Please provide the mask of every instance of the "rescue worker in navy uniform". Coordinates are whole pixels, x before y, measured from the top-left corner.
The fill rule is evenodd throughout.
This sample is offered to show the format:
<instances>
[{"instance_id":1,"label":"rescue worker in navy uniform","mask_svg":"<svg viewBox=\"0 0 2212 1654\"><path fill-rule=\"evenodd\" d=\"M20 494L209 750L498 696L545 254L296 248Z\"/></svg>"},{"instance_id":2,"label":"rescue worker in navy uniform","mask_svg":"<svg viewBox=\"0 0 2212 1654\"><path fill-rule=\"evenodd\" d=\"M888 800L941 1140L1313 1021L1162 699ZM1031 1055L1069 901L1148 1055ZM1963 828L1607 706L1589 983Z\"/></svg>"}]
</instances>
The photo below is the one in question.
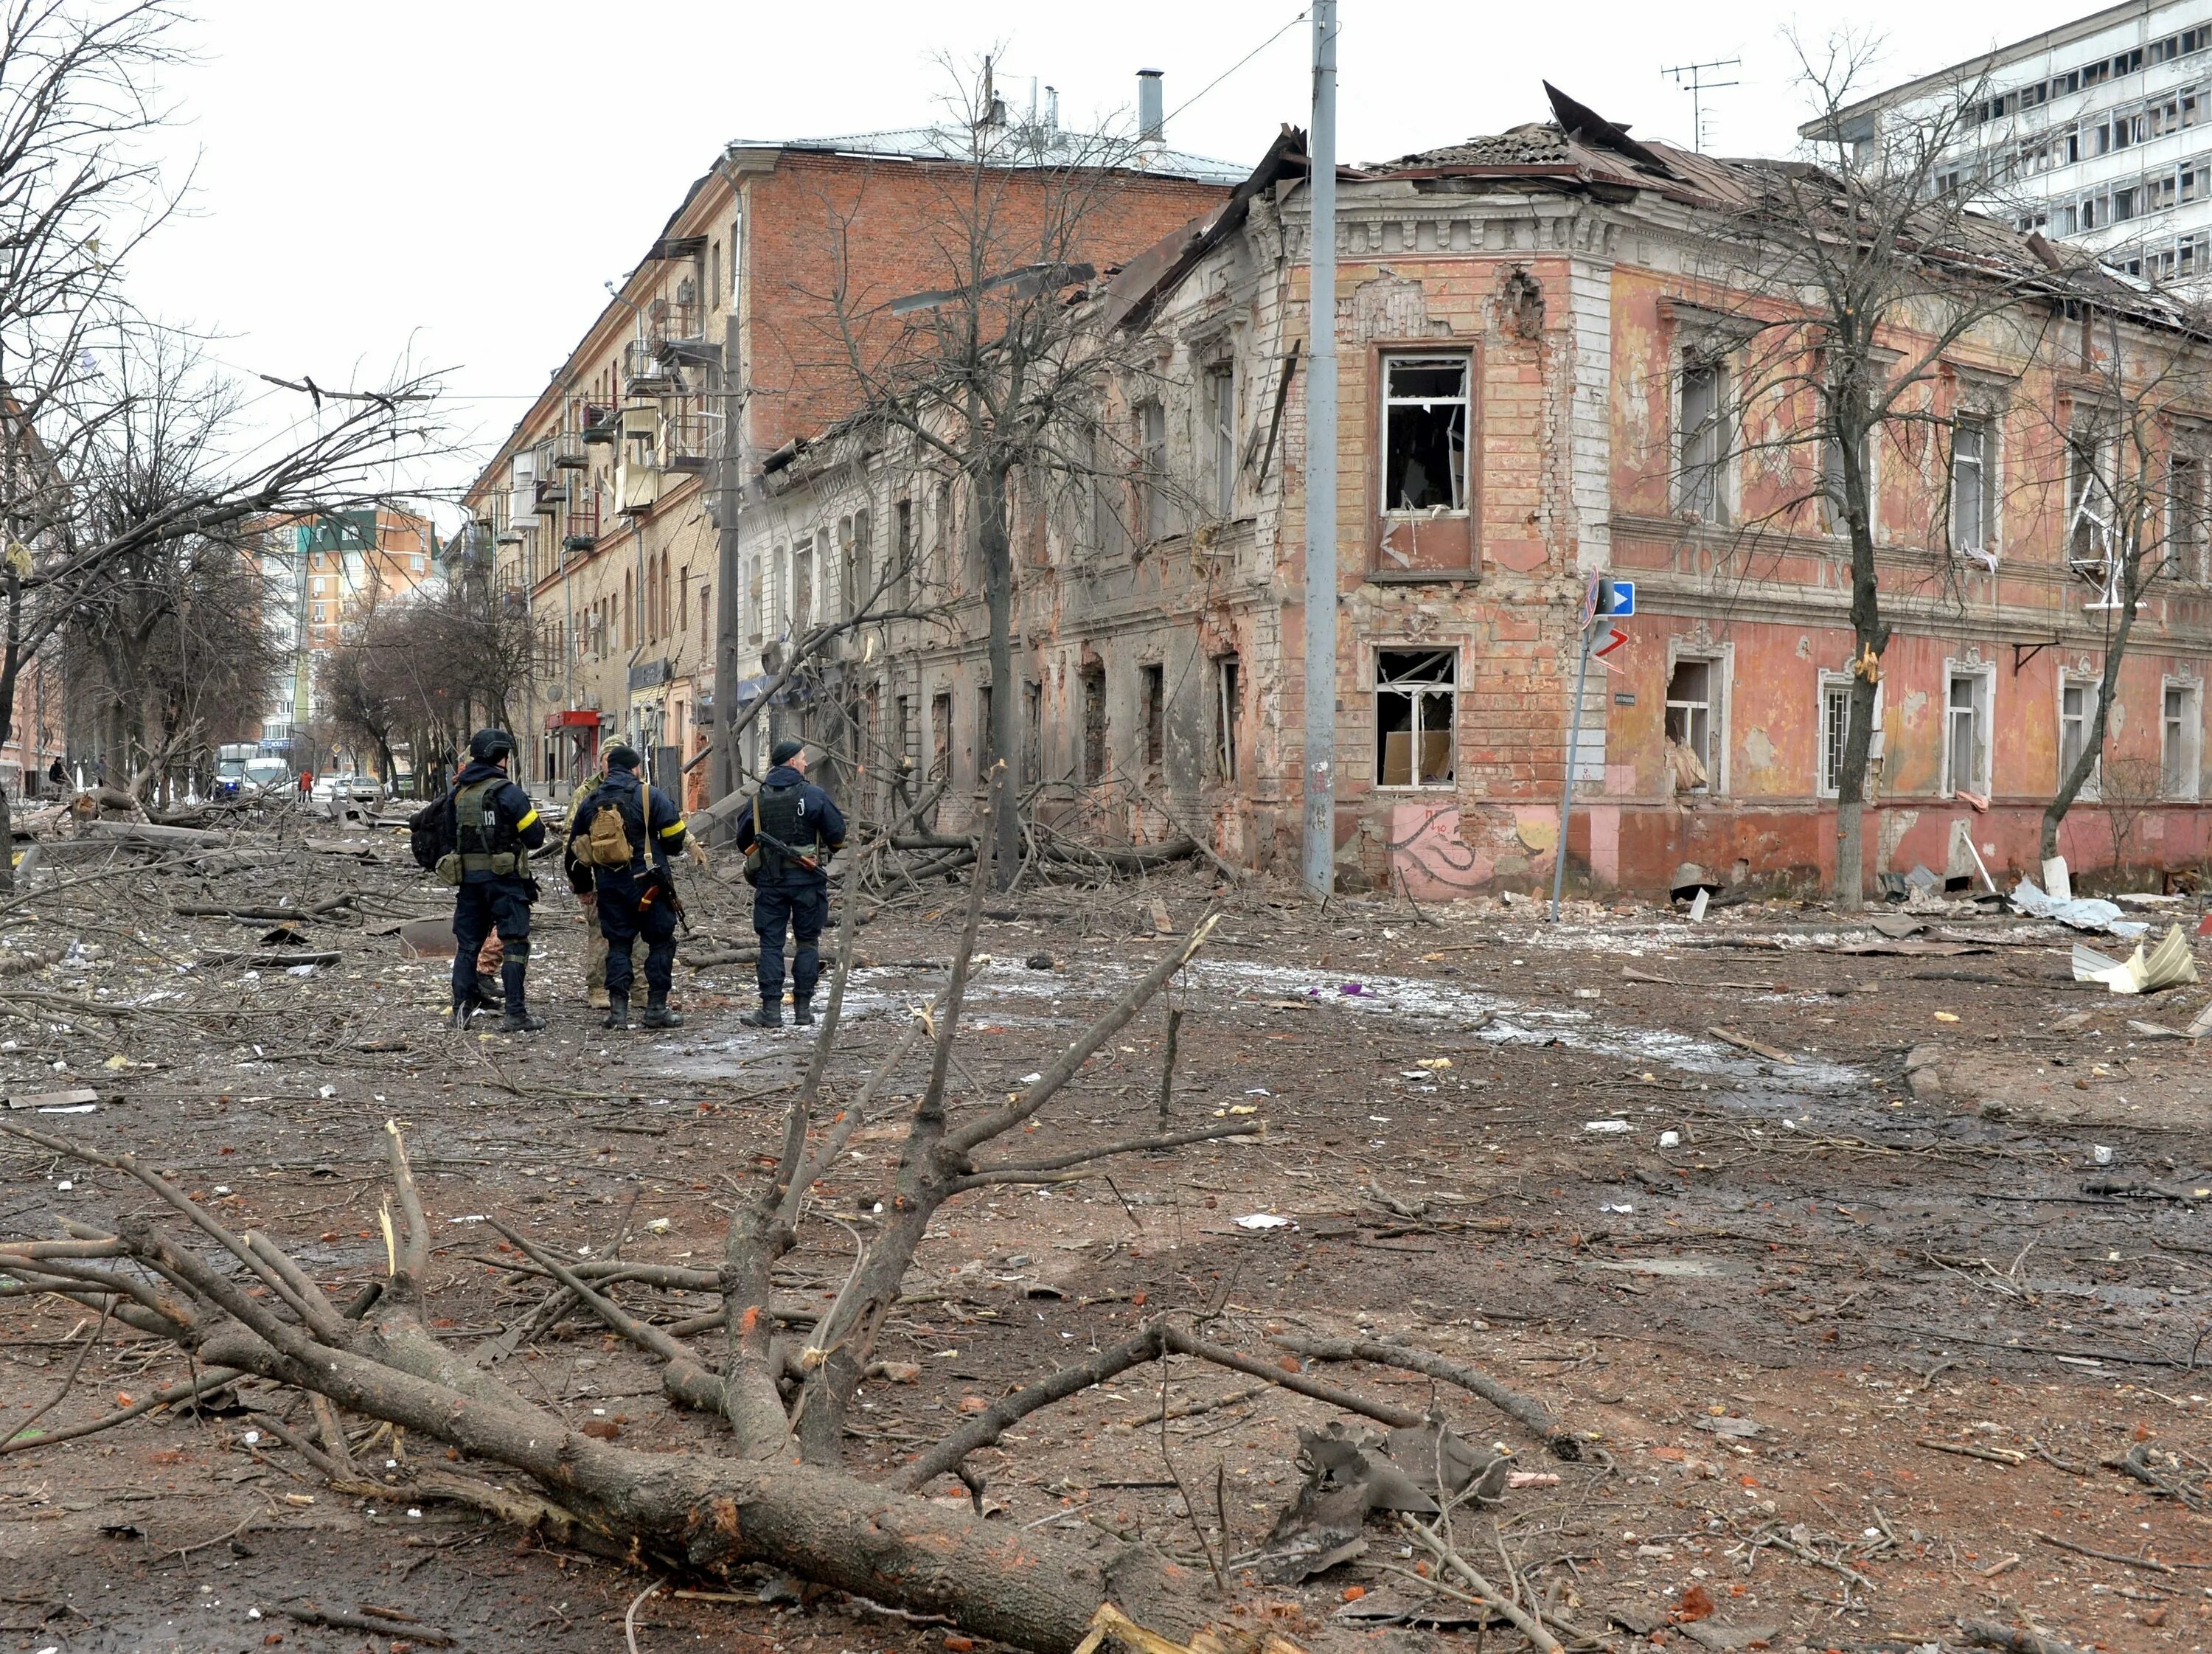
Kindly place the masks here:
<instances>
[{"instance_id":1,"label":"rescue worker in navy uniform","mask_svg":"<svg viewBox=\"0 0 2212 1654\"><path fill-rule=\"evenodd\" d=\"M632 944L641 935L647 943L647 1000L641 1022L649 1030L681 1026L684 1019L669 1008L678 923L667 860L684 853L686 824L678 807L659 789L647 787L637 776L641 756L631 747L617 744L605 753L605 775L573 816L568 835L573 854L580 839L588 839L593 818L606 809L617 811L633 853L628 867L593 866L598 926L606 945L605 978L609 1006L603 1025L613 1030L628 1029L634 976Z\"/></svg>"},{"instance_id":2,"label":"rescue worker in navy uniform","mask_svg":"<svg viewBox=\"0 0 2212 1654\"><path fill-rule=\"evenodd\" d=\"M536 1031L545 1025L527 1011L526 995L531 913L537 886L528 870L528 855L544 843L545 828L526 792L507 777L507 764L516 746L507 732L494 728L479 731L469 742L471 761L456 778L453 795L454 842L461 868L453 924L456 950L453 975L453 1017L455 1028L465 1027L478 1003L478 953L495 930L503 946L500 973L505 1007L501 1032Z\"/></svg>"},{"instance_id":3,"label":"rescue worker in navy uniform","mask_svg":"<svg viewBox=\"0 0 2212 1654\"><path fill-rule=\"evenodd\" d=\"M819 975L818 940L828 918L827 866L831 855L844 847L847 824L825 791L804 781L807 763L803 742L787 738L773 745L770 768L750 808L738 814L737 846L750 855L758 850L753 925L760 943L757 974L761 1006L741 1021L762 1028L780 1027L783 994L784 933L787 925L795 942L791 973L793 1024L804 1026L816 1020L811 1001Z\"/></svg>"}]
</instances>

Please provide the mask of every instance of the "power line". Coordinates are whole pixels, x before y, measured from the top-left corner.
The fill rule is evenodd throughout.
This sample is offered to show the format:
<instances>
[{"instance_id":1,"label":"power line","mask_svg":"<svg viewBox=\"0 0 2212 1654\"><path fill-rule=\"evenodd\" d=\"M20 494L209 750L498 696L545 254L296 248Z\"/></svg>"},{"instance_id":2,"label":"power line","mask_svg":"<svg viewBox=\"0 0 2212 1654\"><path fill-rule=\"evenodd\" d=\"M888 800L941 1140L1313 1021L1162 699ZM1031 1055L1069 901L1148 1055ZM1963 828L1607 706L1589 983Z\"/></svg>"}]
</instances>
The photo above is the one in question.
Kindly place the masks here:
<instances>
[{"instance_id":1,"label":"power line","mask_svg":"<svg viewBox=\"0 0 2212 1654\"><path fill-rule=\"evenodd\" d=\"M1310 19L1310 12L1303 10L1223 72L1163 118L1163 122L1182 114L1243 67L1292 28Z\"/></svg>"}]
</instances>

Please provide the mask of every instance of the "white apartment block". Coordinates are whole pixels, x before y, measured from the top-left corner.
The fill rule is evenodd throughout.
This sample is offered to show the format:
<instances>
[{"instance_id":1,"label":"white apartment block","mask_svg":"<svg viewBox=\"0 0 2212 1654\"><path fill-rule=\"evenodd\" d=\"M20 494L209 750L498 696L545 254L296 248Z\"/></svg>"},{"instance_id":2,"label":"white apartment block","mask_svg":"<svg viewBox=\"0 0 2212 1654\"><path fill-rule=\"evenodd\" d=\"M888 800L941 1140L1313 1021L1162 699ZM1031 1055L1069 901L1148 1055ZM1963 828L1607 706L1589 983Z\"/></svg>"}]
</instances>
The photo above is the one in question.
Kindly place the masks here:
<instances>
[{"instance_id":1,"label":"white apartment block","mask_svg":"<svg viewBox=\"0 0 2212 1654\"><path fill-rule=\"evenodd\" d=\"M2203 0L2136 0L2117 5L1903 85L1840 112L1844 136L1863 143L1897 122L1929 119L1962 104L1955 166L1940 181L1974 188L1986 210L2026 230L2087 246L2130 274L2164 283L2201 285L2212 277L2212 3Z\"/></svg>"}]
</instances>

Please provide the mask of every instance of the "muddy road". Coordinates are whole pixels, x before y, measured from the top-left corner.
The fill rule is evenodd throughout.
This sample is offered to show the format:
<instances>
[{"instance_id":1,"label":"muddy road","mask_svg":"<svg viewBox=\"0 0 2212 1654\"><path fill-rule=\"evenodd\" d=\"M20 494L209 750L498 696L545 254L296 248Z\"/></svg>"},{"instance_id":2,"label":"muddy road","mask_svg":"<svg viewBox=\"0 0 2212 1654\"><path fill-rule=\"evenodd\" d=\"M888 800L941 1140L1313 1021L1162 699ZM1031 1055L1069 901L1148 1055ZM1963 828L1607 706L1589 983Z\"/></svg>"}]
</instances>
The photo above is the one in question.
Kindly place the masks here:
<instances>
[{"instance_id":1,"label":"muddy road","mask_svg":"<svg viewBox=\"0 0 2212 1654\"><path fill-rule=\"evenodd\" d=\"M1054 1146L1139 1136L1158 1126L1166 1013L1182 1014L1170 1125L1250 1120L1255 1135L1107 1163L1062 1183L964 1195L938 1222L876 1352L891 1368L865 1389L848 1462L887 1473L989 1401L1178 1304L1211 1312L1213 1340L1449 1422L1558 1480L1463 1517L1460 1541L1570 1624L1617 1648L1966 1646L1962 1620L2034 1626L2084 1648L2195 1650L2212 1640L2212 1054L2130 1025L2186 1027L2205 988L2131 1000L2071 982L2065 933L2005 917L1934 915L1907 948L1819 909L1751 903L1693 927L1656 909L1578 907L1553 928L1522 903L1422 909L1377 898L1312 905L1251 888L1233 892L1206 952L1052 1105ZM387 845L344 865L193 881L195 898L283 900L341 878L362 893L353 909L299 927L342 961L312 970L197 963L257 933L240 921L176 917L181 880L137 873L32 906L0 947L74 951L0 985L9 1096L94 1090L89 1112L10 1115L146 1157L232 1225L278 1237L338 1299L381 1274L380 1128L405 1122L440 1241L432 1279L437 1331L536 1398L636 1446L711 1445L717 1428L666 1404L651 1365L581 1320L536 1316L547 1293L483 1222L494 1215L560 1251L706 1267L800 1068L803 1038L740 1028L750 967L679 968L682 1031L609 1037L580 1003L577 932L556 897L539 910L547 1033L522 1039L441 1031L445 962L404 958L386 926L436 901ZM252 1394L195 1415L167 1412L0 1458L0 1627L24 1650L384 1649L410 1623L471 1650L585 1650L682 1645L958 1649L957 1633L767 1575L705 1595L623 1569L409 1495L416 1445L356 1420L355 1451L391 1496L344 1498L246 1420ZM1265 1581L1268 1533L1299 1486L1298 1437L1343 1415L1253 1377L1176 1358L1035 1414L973 1461L994 1520L1083 1535L1140 1535L1201 1566L1218 1557L1244 1613L1312 1647L1481 1645L1385 1518L1370 1521L1365 1551L1305 1581ZM955 1089L965 1103L1003 1098L1138 973L1216 897L1192 870L1098 891L1019 891L985 921ZM71 1303L0 1296L0 1434L91 1424L185 1373L180 1360ZM831 1087L854 1085L944 980L959 891L909 902L866 925ZM789 1298L829 1301L876 1214L904 1130L895 1101L860 1131L777 1281ZM37 1237L150 1207L144 1190L113 1172L14 1142L0 1148L0 1232ZM1568 1462L1473 1396L1403 1371L1295 1357L1280 1341L1361 1335L1441 1352L1540 1402L1588 1444ZM694 958L746 940L737 892L696 880ZM366 1613L378 1631L312 1622Z\"/></svg>"}]
</instances>

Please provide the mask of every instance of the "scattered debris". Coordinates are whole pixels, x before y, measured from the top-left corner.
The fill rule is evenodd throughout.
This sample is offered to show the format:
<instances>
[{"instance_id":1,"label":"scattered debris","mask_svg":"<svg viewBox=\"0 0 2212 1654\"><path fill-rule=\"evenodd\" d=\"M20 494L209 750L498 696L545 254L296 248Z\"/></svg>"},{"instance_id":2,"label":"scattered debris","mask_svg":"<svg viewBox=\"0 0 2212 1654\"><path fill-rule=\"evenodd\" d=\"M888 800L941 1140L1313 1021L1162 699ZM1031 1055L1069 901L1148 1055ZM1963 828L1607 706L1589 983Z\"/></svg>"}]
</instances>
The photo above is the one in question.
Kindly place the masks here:
<instances>
[{"instance_id":1,"label":"scattered debris","mask_svg":"<svg viewBox=\"0 0 2212 1654\"><path fill-rule=\"evenodd\" d=\"M2141 943L2125 963L2116 962L2078 943L2072 950L2073 976L2075 981L2104 982L2114 994L2137 994L2151 993L2179 984L2197 982L2199 977L2192 953L2179 926L2174 926L2148 955Z\"/></svg>"}]
</instances>

